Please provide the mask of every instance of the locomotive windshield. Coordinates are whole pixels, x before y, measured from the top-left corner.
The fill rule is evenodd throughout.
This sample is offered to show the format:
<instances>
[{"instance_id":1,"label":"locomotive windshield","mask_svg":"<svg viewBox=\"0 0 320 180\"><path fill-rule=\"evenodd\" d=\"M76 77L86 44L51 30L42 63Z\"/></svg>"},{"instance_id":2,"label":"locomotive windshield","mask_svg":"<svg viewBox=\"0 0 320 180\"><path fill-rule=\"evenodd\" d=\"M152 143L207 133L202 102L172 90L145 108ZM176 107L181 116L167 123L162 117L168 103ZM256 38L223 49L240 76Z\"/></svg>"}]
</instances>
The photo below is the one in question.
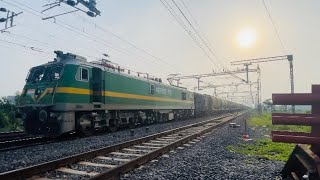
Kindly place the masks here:
<instances>
[{"instance_id":1,"label":"locomotive windshield","mask_svg":"<svg viewBox=\"0 0 320 180\"><path fill-rule=\"evenodd\" d=\"M35 67L31 69L26 80L27 82L31 83L46 82L58 80L60 79L62 74L63 68L63 66L59 65L56 65L52 66L41 66Z\"/></svg>"}]
</instances>

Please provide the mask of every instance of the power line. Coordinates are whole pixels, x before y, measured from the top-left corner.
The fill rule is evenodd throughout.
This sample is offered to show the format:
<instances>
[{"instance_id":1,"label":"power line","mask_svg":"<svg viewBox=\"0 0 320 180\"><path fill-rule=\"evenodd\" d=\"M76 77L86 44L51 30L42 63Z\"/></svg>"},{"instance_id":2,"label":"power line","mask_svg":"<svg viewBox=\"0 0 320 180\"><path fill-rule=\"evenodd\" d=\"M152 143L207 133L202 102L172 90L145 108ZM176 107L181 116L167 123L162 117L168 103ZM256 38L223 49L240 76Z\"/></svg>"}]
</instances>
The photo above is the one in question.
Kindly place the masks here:
<instances>
[{"instance_id":1,"label":"power line","mask_svg":"<svg viewBox=\"0 0 320 180\"><path fill-rule=\"evenodd\" d=\"M170 13L178 22L189 35L192 39L197 45L205 54L208 58L214 65L216 67L220 70L216 63L214 61L207 52L201 44L188 29L181 19L179 17L175 12L168 2L165 0L160 0L161 2L167 9ZM165 1L167 4L166 6L164 3ZM174 0L173 2L175 3Z\"/></svg>"},{"instance_id":2,"label":"power line","mask_svg":"<svg viewBox=\"0 0 320 180\"><path fill-rule=\"evenodd\" d=\"M60 49L64 49L70 52L73 52L78 54L82 54L86 56L86 57L97 58L87 54L83 54L83 52L78 52L74 50L71 50L67 48L63 48L59 47L59 49L57 45L54 45L47 43L49 42L38 41L40 40L33 39L29 37L24 36L19 34L18 36L18 34L10 33L11 34L7 34L5 35L10 36L16 38L17 38L28 41L28 42L31 41L36 42L34 43L45 45L45 46L50 48L52 51L53 52L55 50Z\"/></svg>"},{"instance_id":3,"label":"power line","mask_svg":"<svg viewBox=\"0 0 320 180\"><path fill-rule=\"evenodd\" d=\"M106 29L91 21L92 22L88 22L88 20L80 15L76 14L72 14L73 16L77 16L81 18L83 21L94 25L96 29L97 28L100 29L100 30L108 33L120 40L128 44L134 48L140 51L149 56L158 61L160 61L164 64L168 66L168 67L173 69L176 70L176 69L172 67L173 66L164 60L152 54L146 50L143 49L134 44L135 43L130 42L127 40L114 33L109 30ZM95 38L100 39L100 38L95 36ZM67 8L63 7L61 8L65 9Z\"/></svg>"},{"instance_id":4,"label":"power line","mask_svg":"<svg viewBox=\"0 0 320 180\"><path fill-rule=\"evenodd\" d=\"M179 16L178 16L174 10L166 0L160 0L161 2L169 12L179 24L188 34L191 38L196 44L197 45L204 51L205 55L209 57L210 58L206 51L205 51L201 45L194 36L191 32L183 22Z\"/></svg>"},{"instance_id":5,"label":"power line","mask_svg":"<svg viewBox=\"0 0 320 180\"><path fill-rule=\"evenodd\" d=\"M262 0L263 4L264 7L268 15L274 29L278 39L280 42L284 52L286 53L286 49L282 40L281 39L276 26L275 25L275 24L271 15L266 5L265 0Z\"/></svg>"},{"instance_id":6,"label":"power line","mask_svg":"<svg viewBox=\"0 0 320 180\"><path fill-rule=\"evenodd\" d=\"M204 44L206 46L216 59L218 59L216 55L213 51L204 40L197 30L196 30L192 24L181 9L180 8L175 1L176 0L171 0L175 5L183 16L188 23L191 27L193 29ZM211 61L214 61L212 60L214 59L210 58Z\"/></svg>"},{"instance_id":7,"label":"power line","mask_svg":"<svg viewBox=\"0 0 320 180\"><path fill-rule=\"evenodd\" d=\"M17 50L17 52L28 54L31 54L35 56L40 56L44 58L52 57L49 55L39 53L35 53L34 51L23 48L22 50L20 46L8 46L6 45L8 44L0 42L1 43L0 46L0 47L4 48L11 49L13 48Z\"/></svg>"},{"instance_id":8,"label":"power line","mask_svg":"<svg viewBox=\"0 0 320 180\"><path fill-rule=\"evenodd\" d=\"M203 36L205 40L206 40L208 44L211 49L214 49L214 46L205 33L202 31L198 22L194 16L191 11L188 7L186 3L185 4L184 0L181 0L182 3L184 7L187 11L190 16L199 30L199 31ZM218 56L218 54L217 56L216 54L217 58L221 64L221 65L225 67L225 65L222 60L221 62L219 57Z\"/></svg>"},{"instance_id":9,"label":"power line","mask_svg":"<svg viewBox=\"0 0 320 180\"><path fill-rule=\"evenodd\" d=\"M210 56L201 44L193 34L187 27L181 19L177 14L175 11L166 0L160 0L161 2L169 12L179 24L188 34L191 38L205 54L216 67L219 68L217 65ZM220 71L222 70L220 69L219 69Z\"/></svg>"},{"instance_id":10,"label":"power line","mask_svg":"<svg viewBox=\"0 0 320 180\"><path fill-rule=\"evenodd\" d=\"M173 66L161 58L158 57L152 54L148 51L139 47L135 44L127 40L122 37L121 37L115 33L100 26L92 21L90 22L84 17L80 15L76 14L72 14L72 15L80 17L84 22L91 24L95 26L95 28L100 29L100 30L110 34L123 42L130 45L131 46L136 49L155 59L160 61L167 65L171 66ZM61 7L65 9L67 8Z\"/></svg>"},{"instance_id":11,"label":"power line","mask_svg":"<svg viewBox=\"0 0 320 180\"><path fill-rule=\"evenodd\" d=\"M183 19L182 21L180 17L179 17L175 11L166 0L160 0L161 2L169 12L179 24L188 34L191 38L205 54L216 67L219 68L217 65L210 56L201 44L197 39L191 32L183 22ZM219 69L220 71L222 70L220 69Z\"/></svg>"},{"instance_id":12,"label":"power line","mask_svg":"<svg viewBox=\"0 0 320 180\"><path fill-rule=\"evenodd\" d=\"M130 56L130 53L142 59L149 61L155 62L155 61L148 59L139 55L135 53L133 53L127 50L121 50L118 48L113 47L108 44L105 42L110 43L100 38L83 31L76 27L66 23L60 20L58 20L55 22L48 21L55 24L68 30L81 35L81 36L85 37L90 40L98 44L100 44L120 53L125 54ZM16 5L3 0L0 0L8 4L23 10L34 15L39 17L42 18L41 13L33 8L23 4L14 0L11 0L14 2L24 7L32 10L33 12L30 11L22 8ZM170 72L165 69L164 70L166 71L170 73ZM172 68L171 65L170 67ZM35 12L37 13L34 13Z\"/></svg>"},{"instance_id":13,"label":"power line","mask_svg":"<svg viewBox=\"0 0 320 180\"><path fill-rule=\"evenodd\" d=\"M207 37L206 39L209 43L209 46L206 42L200 33L196 30L192 24L180 8L176 3L175 0L172 0L172 1L179 10L180 12L187 21L192 28L200 38L201 40L209 50L216 59L220 64L226 71L229 71L220 59L216 54L214 49L210 43L210 42ZM206 37L204 33L202 32L200 27L197 22L197 21L189 10L187 6L185 4L183 0L181 0L184 6L187 10L187 11L191 16L195 22L200 32ZM230 73L231 76L238 79L243 79L238 76Z\"/></svg>"},{"instance_id":14,"label":"power line","mask_svg":"<svg viewBox=\"0 0 320 180\"><path fill-rule=\"evenodd\" d=\"M8 34L8 36L10 36L18 38L25 39L31 41L33 41L40 44L44 44L50 46L54 51L55 49L55 48L49 44L44 42L40 41L34 39L19 35L16 35L12 33ZM28 46L16 43L13 43L8 41L4 41L5 43L12 44L17 46L22 47L25 49L30 49L28 50L36 49L38 48L32 47L28 47ZM135 71L130 68L127 67L123 65L118 64L120 65L120 66L129 70L130 69L133 74L133 72L137 72L139 71ZM91 57L95 59L97 58L89 55L86 55L86 57ZM51 55L51 53L47 53L45 54ZM79 52L78 52L78 54L83 54ZM71 52L70 49L69 51ZM0 41L1 43L1 39ZM38 50L37 52L39 52Z\"/></svg>"},{"instance_id":15,"label":"power line","mask_svg":"<svg viewBox=\"0 0 320 180\"><path fill-rule=\"evenodd\" d=\"M50 55L50 53L46 52L43 50L37 47L33 46L28 46L21 44L13 42L0 39L0 42L13 45L16 46L21 47L25 49L40 53L42 53Z\"/></svg>"},{"instance_id":16,"label":"power line","mask_svg":"<svg viewBox=\"0 0 320 180\"><path fill-rule=\"evenodd\" d=\"M109 47L109 48L114 50L123 54L130 55L130 51L122 50L120 50L109 45L108 42L102 39L101 38L83 31L76 27L66 23L60 20L58 20L58 23L50 22L62 27L87 38L92 41L93 41L98 44ZM31 7L25 5L14 0L13 1L22 6L32 10L32 11L25 11L41 18L42 16L38 15L41 14L36 10ZM148 52L136 46L135 44L131 43L131 46L136 47L136 49L141 50L139 51L144 51L145 54L149 53ZM150 60L136 54L133 54L149 61L151 61ZM10 4L18 8L23 9L11 3L8 4ZM125 41L127 41L118 36L120 40ZM102 28L101 30L105 31L107 31ZM150 54L148 55L152 56L154 55ZM155 56L152 58L156 59ZM190 32L188 29L187 32L189 31L190 34ZM193 36L191 32L191 36ZM35 12L32 12L33 10ZM33 13L36 12L38 13ZM198 43L200 44L199 41ZM202 49L205 51L203 48ZM208 56L210 57L209 54ZM7 3L9 2L5 2Z\"/></svg>"},{"instance_id":17,"label":"power line","mask_svg":"<svg viewBox=\"0 0 320 180\"><path fill-rule=\"evenodd\" d=\"M198 36L203 43L208 49L220 64L223 68L224 69L228 72L229 71L222 62L216 54L213 47L208 45L202 36L189 20L181 9L175 1L176 0L171 0L178 9L183 16L184 18L188 23L194 31ZM189 13L193 18L197 25L198 25L197 21L195 19L192 15L192 13L188 10L187 6L183 3L183 4ZM235 78L240 79L242 80L243 79L237 76L238 75L232 74L230 73L231 76ZM217 66L213 59L210 57L209 56L210 61L214 63ZM198 28L199 29L200 29L199 25ZM202 34L204 34L203 32ZM218 68L219 70L219 67ZM220 70L221 72L221 69Z\"/></svg>"},{"instance_id":18,"label":"power line","mask_svg":"<svg viewBox=\"0 0 320 180\"><path fill-rule=\"evenodd\" d=\"M161 2L166 8L169 12L175 19L180 25L188 34L191 38L196 44L205 54L213 64L217 67L216 63L211 59L210 55L209 55L201 44L193 34L184 23L183 21L178 15L175 11L166 0L160 0Z\"/></svg>"}]
</instances>

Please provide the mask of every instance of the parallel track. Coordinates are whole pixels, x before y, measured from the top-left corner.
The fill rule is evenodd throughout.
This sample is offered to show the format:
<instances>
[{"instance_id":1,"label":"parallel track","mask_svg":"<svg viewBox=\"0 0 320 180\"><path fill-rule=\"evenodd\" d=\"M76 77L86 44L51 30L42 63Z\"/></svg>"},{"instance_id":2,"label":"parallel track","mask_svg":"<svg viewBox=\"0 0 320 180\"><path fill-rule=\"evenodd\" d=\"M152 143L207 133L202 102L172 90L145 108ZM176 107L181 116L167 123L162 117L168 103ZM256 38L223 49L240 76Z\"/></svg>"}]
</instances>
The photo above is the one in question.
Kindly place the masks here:
<instances>
[{"instance_id":1,"label":"parallel track","mask_svg":"<svg viewBox=\"0 0 320 180\"><path fill-rule=\"evenodd\" d=\"M50 178L50 173L56 172L65 174L64 178L69 179L79 176L76 178L101 179L109 179L118 178L122 174L135 168L167 152L188 142L193 143L197 142L205 133L209 132L213 129L219 127L232 120L243 115L244 113L233 115L226 117L215 118L210 120L181 127L163 132L129 141L115 145L87 152L45 163L29 167L2 173L0 175L0 179L23 179L32 177L32 179ZM104 169L100 172L91 172L83 171L87 167L95 167ZM84 166L80 170L75 167Z\"/></svg>"},{"instance_id":2,"label":"parallel track","mask_svg":"<svg viewBox=\"0 0 320 180\"><path fill-rule=\"evenodd\" d=\"M48 143L53 141L55 139L44 137L40 137L42 136L36 137L31 137L26 135L26 136L18 138L5 140L4 141L0 141L0 152L6 151L23 148L25 147L29 147L38 145Z\"/></svg>"},{"instance_id":3,"label":"parallel track","mask_svg":"<svg viewBox=\"0 0 320 180\"><path fill-rule=\"evenodd\" d=\"M30 136L25 133L21 131L16 131L12 132L8 132L0 133L0 152L2 152L19 149L29 147L56 142L64 141L68 140L72 140L77 137L80 137L75 134L71 134L54 138L53 136L52 138L43 136ZM102 135L105 133L98 133L94 135L100 136L98 135Z\"/></svg>"},{"instance_id":4,"label":"parallel track","mask_svg":"<svg viewBox=\"0 0 320 180\"><path fill-rule=\"evenodd\" d=\"M22 138L27 136L24 132L20 131L15 131L13 132L4 132L0 133L0 142L9 140Z\"/></svg>"},{"instance_id":5,"label":"parallel track","mask_svg":"<svg viewBox=\"0 0 320 180\"><path fill-rule=\"evenodd\" d=\"M39 136L30 136L25 133L21 131L15 131L17 132L12 132L0 133L0 152L3 151L7 151L15 149L17 149L25 147L33 146L45 143L51 142L53 139L48 138Z\"/></svg>"}]
</instances>

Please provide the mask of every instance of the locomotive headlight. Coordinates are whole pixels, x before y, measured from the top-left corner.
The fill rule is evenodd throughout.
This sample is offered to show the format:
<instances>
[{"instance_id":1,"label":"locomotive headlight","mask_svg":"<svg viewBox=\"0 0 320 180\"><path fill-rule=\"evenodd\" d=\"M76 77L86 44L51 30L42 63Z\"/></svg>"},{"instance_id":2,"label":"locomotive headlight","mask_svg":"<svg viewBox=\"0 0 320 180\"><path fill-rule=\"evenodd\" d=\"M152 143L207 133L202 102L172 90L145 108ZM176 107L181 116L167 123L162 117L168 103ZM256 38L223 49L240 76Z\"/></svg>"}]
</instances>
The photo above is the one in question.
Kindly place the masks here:
<instances>
[{"instance_id":1,"label":"locomotive headlight","mask_svg":"<svg viewBox=\"0 0 320 180\"><path fill-rule=\"evenodd\" d=\"M48 115L46 111L45 110L41 110L39 113L39 120L43 122L47 121L48 117Z\"/></svg>"}]
</instances>

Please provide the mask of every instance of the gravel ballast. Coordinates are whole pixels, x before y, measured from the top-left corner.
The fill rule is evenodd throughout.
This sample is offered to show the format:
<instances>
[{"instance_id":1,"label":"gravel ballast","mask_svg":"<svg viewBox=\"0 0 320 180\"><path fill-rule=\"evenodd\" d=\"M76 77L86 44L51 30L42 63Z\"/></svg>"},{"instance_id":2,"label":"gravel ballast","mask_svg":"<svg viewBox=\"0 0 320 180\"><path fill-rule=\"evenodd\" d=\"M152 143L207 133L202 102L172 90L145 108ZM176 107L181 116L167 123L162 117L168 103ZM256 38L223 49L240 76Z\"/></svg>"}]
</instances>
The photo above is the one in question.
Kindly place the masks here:
<instances>
[{"instance_id":1,"label":"gravel ballast","mask_svg":"<svg viewBox=\"0 0 320 180\"><path fill-rule=\"evenodd\" d=\"M270 161L259 157L239 154L231 152L225 148L229 145L235 145L242 141L242 137L244 130L244 124L242 120L238 119L233 122L240 124L241 128L229 128L228 124L220 128L219 128L208 134L199 142L190 146L183 146L183 149L178 149L173 152L160 157L158 159L148 163L137 169L122 176L121 179L183 179L232 179L236 180L241 179L250 179L254 180L259 179L280 179L279 173L284 166L284 162L274 161ZM254 138L254 131L250 131Z\"/></svg>"},{"instance_id":2,"label":"gravel ballast","mask_svg":"<svg viewBox=\"0 0 320 180\"><path fill-rule=\"evenodd\" d=\"M96 136L67 141L47 144L29 147L5 152L0 152L0 172L4 172L37 164L50 161L80 153L112 145L133 139L175 128L190 124L207 120L214 117L205 117L207 118L189 119L190 120L177 121L159 124L155 124L141 127L134 129L134 136L130 136L130 130L128 129L122 130L114 133L110 133L103 135Z\"/></svg>"}]
</instances>

